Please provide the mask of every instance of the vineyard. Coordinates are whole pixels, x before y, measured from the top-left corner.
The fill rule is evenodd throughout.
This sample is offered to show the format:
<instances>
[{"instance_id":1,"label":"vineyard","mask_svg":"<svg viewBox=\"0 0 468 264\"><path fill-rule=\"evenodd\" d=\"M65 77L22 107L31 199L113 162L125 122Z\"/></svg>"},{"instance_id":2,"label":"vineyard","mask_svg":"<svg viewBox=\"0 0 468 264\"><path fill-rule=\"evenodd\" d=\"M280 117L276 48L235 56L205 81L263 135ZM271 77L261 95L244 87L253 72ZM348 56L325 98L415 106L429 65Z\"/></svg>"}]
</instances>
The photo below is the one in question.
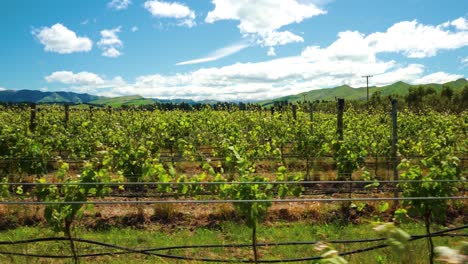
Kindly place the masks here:
<instances>
[{"instance_id":1,"label":"vineyard","mask_svg":"<svg viewBox=\"0 0 468 264\"><path fill-rule=\"evenodd\" d=\"M318 111L311 102L268 109L214 109L208 106L194 111L171 110L120 109L55 105L32 105L0 106L0 217L3 231L9 229L8 215L18 207L35 213L57 235L12 240L2 235L0 243L0 261L16 261L33 257L53 261L71 260L75 262L96 261L101 257L128 254L154 257L153 261L238 262L269 263L319 261L326 263L347 263L347 256L387 247L395 248L395 252L415 240L427 240L429 260L432 264L438 251L440 260L444 260L443 246L458 246L466 231L468 208L466 199L468 146L468 111L455 114L428 110L422 113L397 108L396 100L384 108L357 109L339 99L335 108ZM158 220L164 219L169 223L179 216L171 211L175 207L196 211L196 207L215 211L224 208L226 221L231 218L247 226L249 234L249 243L181 245L166 245L152 250L150 245L130 247L79 237L74 230L83 226L79 223L93 216L106 220L114 217L115 212L104 215L108 207L120 208L144 218L148 207L153 207ZM318 206L317 213L333 205L336 209L333 220L357 224L361 215L377 222L375 234L365 239L323 239L319 241L265 241L261 234L262 223L276 212L289 215L295 210L301 210L300 215L311 216L303 210L311 205ZM19 246L46 242L67 244L68 251L33 253ZM397 226L406 221L421 222L425 233L421 235L409 235ZM269 256L265 247L295 246L299 250L287 256ZM236 248L250 252L236 257L224 257L219 248ZM378 244L361 248L335 248L334 244L371 243ZM462 261L466 261L466 251L452 249ZM194 248L212 251L210 256L192 252ZM309 250L303 256L306 245L316 246L317 252ZM430 228L448 225L452 227L434 231ZM445 244L435 244L441 236ZM172 254L177 249L180 254Z\"/></svg>"}]
</instances>

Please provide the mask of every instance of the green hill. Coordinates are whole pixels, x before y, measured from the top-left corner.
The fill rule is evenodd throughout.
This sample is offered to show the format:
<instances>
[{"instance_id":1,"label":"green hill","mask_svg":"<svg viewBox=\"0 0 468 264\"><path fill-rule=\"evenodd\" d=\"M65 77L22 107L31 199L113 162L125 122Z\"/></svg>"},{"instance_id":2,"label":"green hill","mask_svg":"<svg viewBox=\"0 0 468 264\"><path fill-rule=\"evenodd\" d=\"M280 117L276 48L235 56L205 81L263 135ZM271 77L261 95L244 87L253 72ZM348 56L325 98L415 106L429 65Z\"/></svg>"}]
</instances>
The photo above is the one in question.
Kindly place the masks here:
<instances>
[{"instance_id":1,"label":"green hill","mask_svg":"<svg viewBox=\"0 0 468 264\"><path fill-rule=\"evenodd\" d=\"M56 93L54 93L48 96L44 97L36 102L40 103L65 103L70 102L69 100L60 95Z\"/></svg>"},{"instance_id":2,"label":"green hill","mask_svg":"<svg viewBox=\"0 0 468 264\"><path fill-rule=\"evenodd\" d=\"M134 96L125 96L110 98L104 98L88 102L94 104L106 105L114 107L119 107L125 105L137 105L135 106L142 105L153 104L155 100L145 98L141 96L136 95Z\"/></svg>"},{"instance_id":3,"label":"green hill","mask_svg":"<svg viewBox=\"0 0 468 264\"><path fill-rule=\"evenodd\" d=\"M338 86L338 87L313 90L307 92L278 98L270 100L260 101L259 104L263 106L268 106L277 101L283 101L296 102L306 100L306 101L325 100L333 100L336 98L342 98L352 100L366 99L367 95L366 87L354 88L347 85ZM468 85L468 81L462 78L455 81L448 82L444 84L435 84L413 85L400 81L390 85L379 87L369 87L369 96L378 91L380 91L382 96L395 95L404 96L408 94L409 88L422 86L426 88L431 87L440 92L445 85L451 88L455 91L461 91L464 86Z\"/></svg>"},{"instance_id":4,"label":"green hill","mask_svg":"<svg viewBox=\"0 0 468 264\"><path fill-rule=\"evenodd\" d=\"M96 100L103 97L86 94L82 94L70 92L44 92L36 90L6 90L4 91L0 91L0 102L9 103L86 103L93 100Z\"/></svg>"}]
</instances>

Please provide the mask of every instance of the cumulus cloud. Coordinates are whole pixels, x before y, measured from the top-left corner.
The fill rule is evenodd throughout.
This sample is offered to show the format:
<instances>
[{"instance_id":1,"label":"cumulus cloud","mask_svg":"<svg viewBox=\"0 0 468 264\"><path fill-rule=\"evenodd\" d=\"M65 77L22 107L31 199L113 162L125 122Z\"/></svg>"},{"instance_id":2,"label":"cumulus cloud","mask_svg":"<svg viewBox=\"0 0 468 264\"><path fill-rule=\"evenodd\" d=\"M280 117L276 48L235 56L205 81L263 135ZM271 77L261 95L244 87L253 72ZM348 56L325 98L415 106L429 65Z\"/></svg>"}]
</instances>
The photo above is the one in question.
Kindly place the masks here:
<instances>
[{"instance_id":1,"label":"cumulus cloud","mask_svg":"<svg viewBox=\"0 0 468 264\"><path fill-rule=\"evenodd\" d=\"M453 32L445 29L445 24L436 26L420 24L415 20L411 21L405 21L397 23L392 26L385 32L381 32L370 34L366 39L368 42L370 47L376 52L399 52L410 58L422 58L435 56L439 50L445 49L448 50L460 48L468 45L468 31L459 31ZM463 28L459 24L458 29Z\"/></svg>"},{"instance_id":2,"label":"cumulus cloud","mask_svg":"<svg viewBox=\"0 0 468 264\"><path fill-rule=\"evenodd\" d=\"M461 30L468 30L468 20L464 18L461 17L457 19L450 22L450 24L456 28L456 29Z\"/></svg>"},{"instance_id":3,"label":"cumulus cloud","mask_svg":"<svg viewBox=\"0 0 468 264\"><path fill-rule=\"evenodd\" d=\"M206 23L213 23L222 20L238 20L240 33L247 37L255 37L260 45L270 46L283 45L295 42L304 42L303 38L289 31L278 31L284 26L295 23L299 23L308 18L327 13L315 5L314 3L300 0L260 0L256 1L240 0L211 0L215 7L213 10L209 12L205 19Z\"/></svg>"},{"instance_id":4,"label":"cumulus cloud","mask_svg":"<svg viewBox=\"0 0 468 264\"><path fill-rule=\"evenodd\" d=\"M439 84L448 82L461 78L465 77L462 75L449 74L444 72L436 72L431 74L430 74L417 79L412 82L415 84L420 84L437 83Z\"/></svg>"},{"instance_id":5,"label":"cumulus cloud","mask_svg":"<svg viewBox=\"0 0 468 264\"><path fill-rule=\"evenodd\" d=\"M102 56L106 57L115 58L120 56L121 54L121 52L115 48L113 47L109 47L111 48L105 48L103 52L102 51Z\"/></svg>"},{"instance_id":6,"label":"cumulus cloud","mask_svg":"<svg viewBox=\"0 0 468 264\"><path fill-rule=\"evenodd\" d=\"M139 30L140 29L136 26L133 26L131 29L132 32L135 32Z\"/></svg>"},{"instance_id":7,"label":"cumulus cloud","mask_svg":"<svg viewBox=\"0 0 468 264\"><path fill-rule=\"evenodd\" d=\"M115 92L121 94L140 94L144 96L170 99L179 98L191 98L197 100L207 99L226 100L255 100L266 99L304 92L309 90L346 84L357 86L362 85L361 70L365 65L361 63L354 64L350 61L339 64L332 63L326 64L310 62L298 56L257 63L237 63L226 67L202 69L184 74L179 74L166 76L157 74L141 76L136 79L134 83L118 88ZM386 78L379 81L382 85L402 80L409 80L415 77L413 66L400 69L393 63L377 62L371 66L377 74L386 74Z\"/></svg>"},{"instance_id":8,"label":"cumulus cloud","mask_svg":"<svg viewBox=\"0 0 468 264\"><path fill-rule=\"evenodd\" d=\"M104 80L96 74L84 71L78 73L74 73L70 71L57 71L45 77L45 80L50 83L55 82L67 84L88 85L98 85L104 83Z\"/></svg>"},{"instance_id":9,"label":"cumulus cloud","mask_svg":"<svg viewBox=\"0 0 468 264\"><path fill-rule=\"evenodd\" d=\"M112 9L118 10L122 10L127 9L130 4L131 4L131 0L113 0L109 2L108 2L107 6Z\"/></svg>"},{"instance_id":10,"label":"cumulus cloud","mask_svg":"<svg viewBox=\"0 0 468 264\"><path fill-rule=\"evenodd\" d=\"M103 50L102 55L102 56L109 57L113 58L118 57L123 54L117 49L122 47L123 43L119 38L117 34L117 33L121 32L121 28L119 25L119 27L112 29L107 29L103 30L100 32L101 36L101 40L97 43L99 47Z\"/></svg>"},{"instance_id":11,"label":"cumulus cloud","mask_svg":"<svg viewBox=\"0 0 468 264\"><path fill-rule=\"evenodd\" d=\"M89 38L85 37L78 37L75 32L69 29L63 25L58 23L50 27L44 27L40 29L33 30L32 33L39 41L40 43L44 45L44 50L61 54L67 54L77 52L89 52L92 48L92 42Z\"/></svg>"},{"instance_id":12,"label":"cumulus cloud","mask_svg":"<svg viewBox=\"0 0 468 264\"><path fill-rule=\"evenodd\" d=\"M278 29L286 25L294 23L300 23L305 19L326 13L312 3L307 4L302 1L292 0L267 0L249 1L245 0L241 1L237 0L211 0L215 6L215 9L209 12L205 20L206 22L211 23L221 20L239 20L239 28L242 33L267 33Z\"/></svg>"},{"instance_id":13,"label":"cumulus cloud","mask_svg":"<svg viewBox=\"0 0 468 264\"><path fill-rule=\"evenodd\" d=\"M262 44L262 45L271 47L279 45L285 45L291 43L300 42L304 42L304 39L301 37L288 31L279 32L275 31L272 31L265 34L261 34L262 38L258 40L258 43Z\"/></svg>"},{"instance_id":14,"label":"cumulus cloud","mask_svg":"<svg viewBox=\"0 0 468 264\"><path fill-rule=\"evenodd\" d=\"M113 92L111 92L119 87L127 85L125 81L122 77L118 76L111 79L107 79L103 76L93 73L85 71L75 73L71 71L56 71L47 76L45 76L45 80L49 83L54 83L58 84L67 85L66 90L82 93L88 93L97 94L105 96L117 96L120 95Z\"/></svg>"},{"instance_id":15,"label":"cumulus cloud","mask_svg":"<svg viewBox=\"0 0 468 264\"><path fill-rule=\"evenodd\" d=\"M4 91L8 89L5 88L0 86L0 91Z\"/></svg>"},{"instance_id":16,"label":"cumulus cloud","mask_svg":"<svg viewBox=\"0 0 468 264\"><path fill-rule=\"evenodd\" d=\"M410 64L409 66L396 68L395 70L383 73L384 74L376 75L374 76L372 82L379 85L387 85L399 81L403 81L409 83L414 83L415 79L419 78L424 72L424 65L418 64Z\"/></svg>"},{"instance_id":17,"label":"cumulus cloud","mask_svg":"<svg viewBox=\"0 0 468 264\"><path fill-rule=\"evenodd\" d=\"M369 74L374 76L370 84L380 86L402 81L415 84L424 83L444 83L464 76L443 72L427 73L424 65L414 62L402 64L392 60L379 58L379 53L386 52L401 53L409 57L422 57L437 53L441 50L467 45L462 41L445 45L443 40L436 39L432 40L433 48L427 46L419 40L410 36L399 46L392 42L387 46L379 42L394 36L408 34L419 36L426 34L432 34L453 39L464 38L464 32L453 27L449 30L442 25L437 26L423 25L413 21L394 24L387 31L366 35L357 31L341 31L334 42L327 46L307 46L296 56L277 58L255 63L237 63L221 67L203 68L188 72L169 75L155 74L140 76L131 82L125 82L120 76L108 81L100 76L102 83L95 84L91 82L79 85L76 81L73 89L89 91L93 87L108 87L97 91L101 94L126 95L138 94L147 97L167 99L186 98L197 100L209 99L222 100L262 100L309 91L315 89L330 87L346 84L356 87L365 87L365 80L360 76ZM189 61L180 62L179 65L197 63L214 60L241 50L246 44L241 43L220 49L205 57ZM268 51L272 56L275 52L273 44ZM413 56L420 53L425 56ZM71 79L64 78L62 82Z\"/></svg>"},{"instance_id":18,"label":"cumulus cloud","mask_svg":"<svg viewBox=\"0 0 468 264\"><path fill-rule=\"evenodd\" d=\"M356 31L347 31L338 33L338 39L329 46L325 48L321 48L318 46L310 46L305 49L301 54L313 61L325 61L330 60L332 61L347 60L365 62L369 62L371 63L376 61L375 52L369 48L368 41L366 40L364 35Z\"/></svg>"},{"instance_id":19,"label":"cumulus cloud","mask_svg":"<svg viewBox=\"0 0 468 264\"><path fill-rule=\"evenodd\" d=\"M204 57L187 61L180 62L175 65L185 65L202 63L212 61L214 61L233 54L238 52L244 49L249 46L247 43L237 43L222 48L215 51Z\"/></svg>"},{"instance_id":20,"label":"cumulus cloud","mask_svg":"<svg viewBox=\"0 0 468 264\"><path fill-rule=\"evenodd\" d=\"M81 92L91 92L101 95L141 95L147 97L166 99L187 98L198 100L208 99L223 100L261 100L305 92L310 90L347 84L357 88L366 85L360 76L366 73L373 74L372 85L385 85L400 81L415 83L419 81L428 81L430 77L431 82L444 82L458 78L458 75L445 74L446 78L442 78L443 73L431 74L424 76L424 66L419 64L400 65L393 61L388 62L377 60L373 63L345 59L332 61L314 61L300 55L255 63L240 63L218 68L204 68L190 72L171 75L152 74L137 77L133 82L128 83L119 77L118 79L106 80L98 76L103 82L94 85L83 81L80 86L76 80L70 89ZM63 78L62 83L70 83L69 78ZM108 90L102 90L103 86Z\"/></svg>"},{"instance_id":21,"label":"cumulus cloud","mask_svg":"<svg viewBox=\"0 0 468 264\"><path fill-rule=\"evenodd\" d=\"M338 39L328 47L324 49L316 46L312 46L305 49L303 55L315 60L328 59L352 59L358 61L362 60L367 61L374 61L377 54L385 52L392 53L401 53L410 58L422 58L435 56L441 50L447 50L456 49L468 46L468 31L451 31L445 30L443 25L434 26L421 24L416 21L403 21L393 25L384 32L378 32L367 35L367 36L357 31L346 31L338 33Z\"/></svg>"},{"instance_id":22,"label":"cumulus cloud","mask_svg":"<svg viewBox=\"0 0 468 264\"><path fill-rule=\"evenodd\" d=\"M179 21L178 25L183 26L192 27L196 25L195 19L196 17L195 12L185 5L175 2L167 2L155 0L149 0L144 3L144 7L155 17L168 18L173 18Z\"/></svg>"}]
</instances>

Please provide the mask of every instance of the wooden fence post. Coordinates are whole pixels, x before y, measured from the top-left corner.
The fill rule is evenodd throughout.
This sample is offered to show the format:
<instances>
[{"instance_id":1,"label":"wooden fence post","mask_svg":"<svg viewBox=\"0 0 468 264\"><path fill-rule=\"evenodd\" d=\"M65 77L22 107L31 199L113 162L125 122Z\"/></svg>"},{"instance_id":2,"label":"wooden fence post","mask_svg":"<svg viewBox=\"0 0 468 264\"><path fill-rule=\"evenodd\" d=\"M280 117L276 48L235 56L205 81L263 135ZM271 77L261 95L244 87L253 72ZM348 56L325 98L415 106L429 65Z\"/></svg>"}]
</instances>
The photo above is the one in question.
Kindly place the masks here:
<instances>
[{"instance_id":1,"label":"wooden fence post","mask_svg":"<svg viewBox=\"0 0 468 264\"><path fill-rule=\"evenodd\" d=\"M35 132L34 131L37 125L36 120L36 104L34 103L33 102L30 106L30 125L29 127L31 132Z\"/></svg>"},{"instance_id":2,"label":"wooden fence post","mask_svg":"<svg viewBox=\"0 0 468 264\"><path fill-rule=\"evenodd\" d=\"M65 113L65 117L64 122L66 128L68 126L69 116L69 110L70 106L67 104L64 105Z\"/></svg>"},{"instance_id":3,"label":"wooden fence post","mask_svg":"<svg viewBox=\"0 0 468 264\"><path fill-rule=\"evenodd\" d=\"M393 180L398 182L399 178L398 170L397 168L399 161L397 154L398 132L397 127L398 129L397 120L397 100L395 99L391 99L392 110L391 114L392 118L392 148L393 170ZM394 197L398 199L399 193L399 191L397 187L398 185L396 182L394 185ZM399 206L399 202L398 200L394 200L394 207L395 209Z\"/></svg>"}]
</instances>

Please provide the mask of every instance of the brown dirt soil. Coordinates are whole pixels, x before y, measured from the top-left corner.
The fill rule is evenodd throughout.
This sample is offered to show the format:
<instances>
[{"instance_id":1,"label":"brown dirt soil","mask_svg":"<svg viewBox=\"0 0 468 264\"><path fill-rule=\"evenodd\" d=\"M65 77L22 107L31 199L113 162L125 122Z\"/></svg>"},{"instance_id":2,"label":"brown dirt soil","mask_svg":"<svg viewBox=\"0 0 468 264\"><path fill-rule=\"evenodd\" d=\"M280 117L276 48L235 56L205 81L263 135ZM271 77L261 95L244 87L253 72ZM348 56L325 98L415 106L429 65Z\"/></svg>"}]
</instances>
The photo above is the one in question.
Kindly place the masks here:
<instances>
[{"instance_id":1,"label":"brown dirt soil","mask_svg":"<svg viewBox=\"0 0 468 264\"><path fill-rule=\"evenodd\" d=\"M202 227L213 229L218 229L223 221L243 222L231 204L168 204L136 205L114 204L112 205L96 205L92 210L85 210L83 218L76 221L77 224L92 230L104 230L114 227L132 227L136 228L173 230L182 226L191 229ZM391 208L384 212L378 212L379 202L366 202L360 209L352 208L345 202L338 202L334 203L328 202L323 203L315 202L297 202L295 203L275 203L269 209L263 224L270 225L279 222L329 223L337 221L357 224L372 221L376 217L383 221L391 221L393 214ZM48 225L43 216L43 206L12 206L0 205L0 230L13 229L20 226ZM468 203L464 203L450 205L447 209L447 216L445 224L464 223L468 222ZM332 197L343 197L348 196L343 194L337 194ZM383 194L374 196L382 198ZM119 198L108 198L107 200Z\"/></svg>"}]
</instances>

